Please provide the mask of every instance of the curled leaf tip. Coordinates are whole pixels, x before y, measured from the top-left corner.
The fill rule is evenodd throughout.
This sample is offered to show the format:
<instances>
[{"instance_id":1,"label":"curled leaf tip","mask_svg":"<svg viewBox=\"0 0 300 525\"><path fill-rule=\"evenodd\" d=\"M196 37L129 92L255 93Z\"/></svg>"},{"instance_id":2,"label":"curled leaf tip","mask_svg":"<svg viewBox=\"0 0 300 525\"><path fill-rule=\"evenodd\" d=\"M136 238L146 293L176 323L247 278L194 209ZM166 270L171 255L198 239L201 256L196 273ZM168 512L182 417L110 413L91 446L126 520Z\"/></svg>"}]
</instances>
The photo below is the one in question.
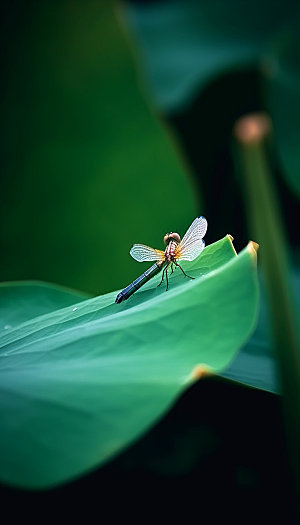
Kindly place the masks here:
<instances>
[{"instance_id":1,"label":"curled leaf tip","mask_svg":"<svg viewBox=\"0 0 300 525\"><path fill-rule=\"evenodd\" d=\"M205 365L201 364L199 364L195 366L192 371L189 378L190 381L196 381L205 377L212 375L212 373L210 369Z\"/></svg>"},{"instance_id":2,"label":"curled leaf tip","mask_svg":"<svg viewBox=\"0 0 300 525\"><path fill-rule=\"evenodd\" d=\"M236 256L237 254L237 253L233 244L234 237L230 234L227 234L227 236L231 244L233 250L235 254Z\"/></svg>"},{"instance_id":3,"label":"curled leaf tip","mask_svg":"<svg viewBox=\"0 0 300 525\"><path fill-rule=\"evenodd\" d=\"M251 255L255 257L255 260L259 248L259 244L253 241L249 241L248 246L247 244L247 249Z\"/></svg>"}]
</instances>

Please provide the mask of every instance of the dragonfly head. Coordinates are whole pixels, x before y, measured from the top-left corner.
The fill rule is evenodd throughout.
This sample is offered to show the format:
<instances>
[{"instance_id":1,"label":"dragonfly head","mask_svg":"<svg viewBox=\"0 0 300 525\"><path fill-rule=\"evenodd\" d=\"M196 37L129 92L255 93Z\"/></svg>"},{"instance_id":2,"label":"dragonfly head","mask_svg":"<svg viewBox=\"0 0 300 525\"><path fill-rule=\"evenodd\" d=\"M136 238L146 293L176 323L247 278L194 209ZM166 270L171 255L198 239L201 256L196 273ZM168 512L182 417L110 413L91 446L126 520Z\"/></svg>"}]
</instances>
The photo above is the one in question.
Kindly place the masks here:
<instances>
[{"instance_id":1,"label":"dragonfly head","mask_svg":"<svg viewBox=\"0 0 300 525\"><path fill-rule=\"evenodd\" d=\"M172 232L168 233L164 236L164 242L167 246L170 242L171 241L175 241L177 244L180 243L181 239L178 233Z\"/></svg>"}]
</instances>

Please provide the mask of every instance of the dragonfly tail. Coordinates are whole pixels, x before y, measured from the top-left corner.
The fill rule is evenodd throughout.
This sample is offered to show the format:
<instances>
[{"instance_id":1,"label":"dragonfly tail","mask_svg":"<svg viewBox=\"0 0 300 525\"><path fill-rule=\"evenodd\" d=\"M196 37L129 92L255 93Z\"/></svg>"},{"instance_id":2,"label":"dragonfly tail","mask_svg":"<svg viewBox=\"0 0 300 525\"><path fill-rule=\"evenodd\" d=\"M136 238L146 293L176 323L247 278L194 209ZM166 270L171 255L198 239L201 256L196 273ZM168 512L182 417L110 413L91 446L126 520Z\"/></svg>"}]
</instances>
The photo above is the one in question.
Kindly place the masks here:
<instances>
[{"instance_id":1,"label":"dragonfly tail","mask_svg":"<svg viewBox=\"0 0 300 525\"><path fill-rule=\"evenodd\" d=\"M140 276L134 281L119 293L114 301L118 304L127 299L137 290L142 286L155 275L160 272L162 268L162 264L155 263L152 267L147 270Z\"/></svg>"}]
</instances>

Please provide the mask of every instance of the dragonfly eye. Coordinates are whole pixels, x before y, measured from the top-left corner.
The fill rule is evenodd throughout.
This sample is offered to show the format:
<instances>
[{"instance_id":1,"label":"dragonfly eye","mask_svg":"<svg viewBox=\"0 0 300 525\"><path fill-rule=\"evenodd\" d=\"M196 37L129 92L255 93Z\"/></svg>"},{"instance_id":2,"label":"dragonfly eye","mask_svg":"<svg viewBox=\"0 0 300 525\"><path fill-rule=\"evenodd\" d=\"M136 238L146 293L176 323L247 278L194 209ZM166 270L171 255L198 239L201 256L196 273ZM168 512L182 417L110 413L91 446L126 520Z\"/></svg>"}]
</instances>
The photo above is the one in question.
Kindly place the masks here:
<instances>
[{"instance_id":1,"label":"dragonfly eye","mask_svg":"<svg viewBox=\"0 0 300 525\"><path fill-rule=\"evenodd\" d=\"M178 233L173 232L169 234L169 240L173 240L177 243L180 243L181 239Z\"/></svg>"},{"instance_id":2,"label":"dragonfly eye","mask_svg":"<svg viewBox=\"0 0 300 525\"><path fill-rule=\"evenodd\" d=\"M171 241L173 240L174 241L177 243L180 243L181 239L178 233L173 232L169 232L171 233L165 235L164 238L164 242L166 245Z\"/></svg>"}]
</instances>

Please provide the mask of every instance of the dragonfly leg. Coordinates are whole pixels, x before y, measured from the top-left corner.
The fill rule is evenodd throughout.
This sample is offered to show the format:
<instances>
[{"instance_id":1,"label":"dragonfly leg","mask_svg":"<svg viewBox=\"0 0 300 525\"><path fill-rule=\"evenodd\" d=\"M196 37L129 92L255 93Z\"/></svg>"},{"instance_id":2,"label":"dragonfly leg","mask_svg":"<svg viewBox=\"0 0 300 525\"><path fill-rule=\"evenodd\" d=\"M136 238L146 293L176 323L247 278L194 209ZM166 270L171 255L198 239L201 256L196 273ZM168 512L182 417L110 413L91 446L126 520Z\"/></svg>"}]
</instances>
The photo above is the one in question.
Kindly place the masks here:
<instances>
[{"instance_id":1,"label":"dragonfly leg","mask_svg":"<svg viewBox=\"0 0 300 525\"><path fill-rule=\"evenodd\" d=\"M168 290L168 277L167 270L170 264L169 262L165 268L164 268L161 281L160 282L158 285L159 287L162 283L165 275L166 275L167 286L166 290Z\"/></svg>"},{"instance_id":2,"label":"dragonfly leg","mask_svg":"<svg viewBox=\"0 0 300 525\"><path fill-rule=\"evenodd\" d=\"M167 282L166 287L166 291L168 291L169 282L168 279L168 275L167 271L168 265L166 268L166 284Z\"/></svg>"},{"instance_id":3,"label":"dragonfly leg","mask_svg":"<svg viewBox=\"0 0 300 525\"><path fill-rule=\"evenodd\" d=\"M182 272L185 276L191 279L194 279L194 277L192 277L186 274L181 266L181 265L176 262L174 262L175 266L178 266Z\"/></svg>"},{"instance_id":4,"label":"dragonfly leg","mask_svg":"<svg viewBox=\"0 0 300 525\"><path fill-rule=\"evenodd\" d=\"M159 282L158 287L162 284L164 277L165 272L167 267L166 266L163 270L162 277L160 283Z\"/></svg>"},{"instance_id":5,"label":"dragonfly leg","mask_svg":"<svg viewBox=\"0 0 300 525\"><path fill-rule=\"evenodd\" d=\"M174 270L173 269L173 262L171 265L171 271L172 275Z\"/></svg>"}]
</instances>

